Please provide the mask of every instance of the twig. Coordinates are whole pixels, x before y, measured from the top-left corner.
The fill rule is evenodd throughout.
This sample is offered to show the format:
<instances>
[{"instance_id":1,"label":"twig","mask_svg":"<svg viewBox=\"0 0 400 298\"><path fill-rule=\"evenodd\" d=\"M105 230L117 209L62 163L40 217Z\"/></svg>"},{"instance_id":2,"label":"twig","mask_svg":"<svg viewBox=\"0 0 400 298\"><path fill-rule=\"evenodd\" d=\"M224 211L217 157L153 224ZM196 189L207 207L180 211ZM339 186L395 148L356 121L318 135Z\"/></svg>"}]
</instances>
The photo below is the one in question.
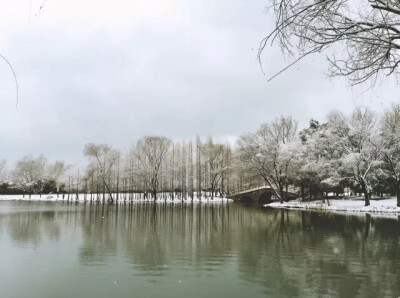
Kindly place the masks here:
<instances>
[{"instance_id":1,"label":"twig","mask_svg":"<svg viewBox=\"0 0 400 298\"><path fill-rule=\"evenodd\" d=\"M9 61L2 55L0 53L0 57L7 63L11 70L13 74L16 87L16 107L18 106L19 96L19 90L18 83L17 79L16 74L13 67Z\"/></svg>"}]
</instances>

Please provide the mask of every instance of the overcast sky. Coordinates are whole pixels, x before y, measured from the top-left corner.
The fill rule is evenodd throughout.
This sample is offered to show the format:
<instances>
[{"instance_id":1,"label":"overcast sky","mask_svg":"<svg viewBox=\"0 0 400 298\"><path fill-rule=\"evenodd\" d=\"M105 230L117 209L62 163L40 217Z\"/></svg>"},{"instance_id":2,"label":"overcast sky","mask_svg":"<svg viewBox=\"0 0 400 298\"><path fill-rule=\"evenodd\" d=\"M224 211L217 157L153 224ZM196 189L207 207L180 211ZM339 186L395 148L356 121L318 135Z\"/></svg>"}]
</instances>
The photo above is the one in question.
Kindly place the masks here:
<instances>
[{"instance_id":1,"label":"overcast sky","mask_svg":"<svg viewBox=\"0 0 400 298\"><path fill-rule=\"evenodd\" d=\"M64 160L70 163L82 163L84 145L89 142L106 143L124 149L143 135L163 135L177 140L211 135L220 141L234 140L237 135L255 130L259 125L282 115L291 115L298 121L301 128L307 126L310 117L322 121L329 110L336 109L347 113L357 105L371 106L378 113L399 99L400 93L397 85L392 82L380 85L365 93L366 86L351 89L340 79L330 80L326 78L327 64L324 56L313 56L268 83L266 79L287 64L278 47L268 48L263 57L264 76L256 59L258 43L272 28L272 15L264 11L269 0L112 0L46 0L43 10L39 10L43 0L31 1L0 0L0 51L13 65L17 74L20 94L18 108L15 107L15 85L7 63L0 63L0 159L5 158L11 165L22 156L43 154L50 160Z\"/></svg>"}]
</instances>

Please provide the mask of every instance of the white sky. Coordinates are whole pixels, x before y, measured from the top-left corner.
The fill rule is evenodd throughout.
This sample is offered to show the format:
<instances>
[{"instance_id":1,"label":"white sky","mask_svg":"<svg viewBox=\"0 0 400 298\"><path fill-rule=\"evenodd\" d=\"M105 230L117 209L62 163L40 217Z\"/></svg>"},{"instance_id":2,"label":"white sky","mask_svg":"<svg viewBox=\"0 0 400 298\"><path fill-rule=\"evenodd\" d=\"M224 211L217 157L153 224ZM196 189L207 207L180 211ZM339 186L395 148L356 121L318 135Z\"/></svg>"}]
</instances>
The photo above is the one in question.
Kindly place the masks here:
<instances>
[{"instance_id":1,"label":"white sky","mask_svg":"<svg viewBox=\"0 0 400 298\"><path fill-rule=\"evenodd\" d=\"M293 115L303 129L311 118L323 121L326 114L332 109L348 112L356 105L366 105L378 112L399 100L399 86L390 81L364 93L366 88L349 88L342 79L326 80L327 63L322 55L309 58L269 83L266 79L288 63L282 56L278 47L268 48L263 58L263 66L267 76L263 76L256 58L256 50L262 38L271 30L272 16L264 11L269 0L185 0L112 0L46 0L43 10L38 11L43 1L33 0L30 13L30 1L0 0L0 51L13 65L18 77L20 91L19 106L15 109L15 88L12 75L6 63L0 62L0 157L12 163L26 154L38 155L42 153L51 160L61 159L70 163L83 162L83 147L88 142L107 143L123 149L144 135L162 135L175 139L187 139L196 135L206 136L211 135L218 141L233 141L237 135L257 129L259 125L281 115Z\"/></svg>"}]
</instances>

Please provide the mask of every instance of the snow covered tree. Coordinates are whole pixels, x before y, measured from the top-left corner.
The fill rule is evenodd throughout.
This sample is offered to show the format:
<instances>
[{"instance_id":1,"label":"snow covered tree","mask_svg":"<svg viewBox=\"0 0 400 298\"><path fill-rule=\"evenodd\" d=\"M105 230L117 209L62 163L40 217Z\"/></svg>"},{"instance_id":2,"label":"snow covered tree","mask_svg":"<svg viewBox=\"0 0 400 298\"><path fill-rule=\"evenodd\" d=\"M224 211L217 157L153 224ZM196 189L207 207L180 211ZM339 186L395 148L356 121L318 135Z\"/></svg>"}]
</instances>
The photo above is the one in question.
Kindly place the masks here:
<instances>
[{"instance_id":1,"label":"snow covered tree","mask_svg":"<svg viewBox=\"0 0 400 298\"><path fill-rule=\"evenodd\" d=\"M319 193L330 188L337 187L342 179L337 173L338 163L337 153L330 145L325 133L326 125L320 125L315 120L311 120L309 128L302 131L300 134L302 141L302 148L299 162L301 165L301 171L299 171L299 177L307 182L310 197L314 194ZM325 200L322 193L322 200Z\"/></svg>"},{"instance_id":2,"label":"snow covered tree","mask_svg":"<svg viewBox=\"0 0 400 298\"><path fill-rule=\"evenodd\" d=\"M65 174L68 168L63 161L56 161L55 163L50 165L48 169L48 174L50 179L51 179L55 182L56 186L57 198L59 195L60 188L63 182L64 182Z\"/></svg>"},{"instance_id":3,"label":"snow covered tree","mask_svg":"<svg viewBox=\"0 0 400 298\"><path fill-rule=\"evenodd\" d=\"M383 159L385 164L385 168L389 174L394 180L396 184L397 206L400 207L400 103L392 106L390 110L386 111L382 118L382 122L380 126L381 136L385 145L382 151L383 155Z\"/></svg>"},{"instance_id":4,"label":"snow covered tree","mask_svg":"<svg viewBox=\"0 0 400 298\"><path fill-rule=\"evenodd\" d=\"M26 156L19 160L16 164L13 174L14 179L17 185L25 191L28 191L30 195L33 193L42 193L46 177L46 165L47 161L42 155L37 158L33 158L32 156Z\"/></svg>"},{"instance_id":5,"label":"snow covered tree","mask_svg":"<svg viewBox=\"0 0 400 298\"><path fill-rule=\"evenodd\" d=\"M7 177L7 174L6 161L4 160L0 160L0 183L6 182L5 181Z\"/></svg>"},{"instance_id":6,"label":"snow covered tree","mask_svg":"<svg viewBox=\"0 0 400 298\"><path fill-rule=\"evenodd\" d=\"M300 145L300 141L297 132L297 122L290 117L284 117L283 116L268 124L264 124L254 133L241 136L238 141L239 147L238 151L239 159L247 165L251 169L255 170L272 188L275 194L282 202L286 199L286 195L290 179L294 177L298 167L296 163L296 159Z\"/></svg>"},{"instance_id":7,"label":"snow covered tree","mask_svg":"<svg viewBox=\"0 0 400 298\"><path fill-rule=\"evenodd\" d=\"M333 112L328 115L328 121L319 141L322 143L324 148L331 151L331 155L325 168L330 169L329 177L324 182L337 183L340 179L353 181L361 187L365 200L365 207L370 204L371 189L370 180L374 170L382 164L382 148L383 144L380 140L376 125L377 119L376 115L366 108L356 108L350 117L346 117L343 113Z\"/></svg>"}]
</instances>

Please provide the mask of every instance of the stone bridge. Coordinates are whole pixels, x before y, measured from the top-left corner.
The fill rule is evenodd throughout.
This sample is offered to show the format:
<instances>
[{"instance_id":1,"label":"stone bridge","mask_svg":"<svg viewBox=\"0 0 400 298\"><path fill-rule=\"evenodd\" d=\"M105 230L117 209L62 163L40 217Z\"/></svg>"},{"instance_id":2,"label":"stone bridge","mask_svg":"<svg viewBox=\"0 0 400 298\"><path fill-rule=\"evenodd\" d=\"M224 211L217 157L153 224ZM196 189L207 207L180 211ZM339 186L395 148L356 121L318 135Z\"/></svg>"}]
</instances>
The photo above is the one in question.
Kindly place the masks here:
<instances>
[{"instance_id":1,"label":"stone bridge","mask_svg":"<svg viewBox=\"0 0 400 298\"><path fill-rule=\"evenodd\" d=\"M261 186L255 188L244 190L234 194L229 195L228 198L232 199L235 202L240 202L248 204L261 205L269 203L274 200L278 200L272 188L268 186ZM292 199L296 198L296 194L287 192L287 199Z\"/></svg>"}]
</instances>

